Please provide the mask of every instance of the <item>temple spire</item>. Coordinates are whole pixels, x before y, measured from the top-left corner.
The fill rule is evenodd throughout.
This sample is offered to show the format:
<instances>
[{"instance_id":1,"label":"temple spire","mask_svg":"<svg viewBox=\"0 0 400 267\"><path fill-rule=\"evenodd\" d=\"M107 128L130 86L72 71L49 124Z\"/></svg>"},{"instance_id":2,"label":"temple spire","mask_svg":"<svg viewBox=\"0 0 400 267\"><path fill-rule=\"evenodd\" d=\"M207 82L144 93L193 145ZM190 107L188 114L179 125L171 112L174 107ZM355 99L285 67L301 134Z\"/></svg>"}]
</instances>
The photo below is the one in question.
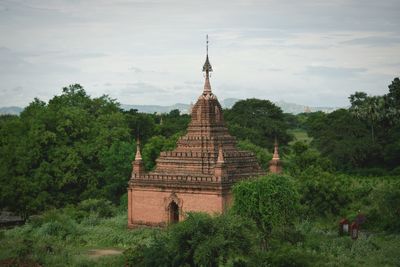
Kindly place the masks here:
<instances>
[{"instance_id":1,"label":"temple spire","mask_svg":"<svg viewBox=\"0 0 400 267\"><path fill-rule=\"evenodd\" d=\"M142 158L140 150L140 140L138 136L136 144L136 150L135 161L142 160Z\"/></svg>"},{"instance_id":2,"label":"temple spire","mask_svg":"<svg viewBox=\"0 0 400 267\"><path fill-rule=\"evenodd\" d=\"M278 160L280 159L278 149L278 144L277 139L275 136L274 149L273 159Z\"/></svg>"},{"instance_id":3,"label":"temple spire","mask_svg":"<svg viewBox=\"0 0 400 267\"><path fill-rule=\"evenodd\" d=\"M278 149L278 144L277 139L275 136L274 149L274 153L272 159L269 163L269 169L270 173L274 173L278 174L282 173L282 163L280 160Z\"/></svg>"},{"instance_id":4,"label":"temple spire","mask_svg":"<svg viewBox=\"0 0 400 267\"><path fill-rule=\"evenodd\" d=\"M136 152L135 159L132 164L133 164L133 168L132 177L135 178L141 177L144 174L145 170L141 154L140 149L140 140L138 136L136 143Z\"/></svg>"},{"instance_id":5,"label":"temple spire","mask_svg":"<svg viewBox=\"0 0 400 267\"><path fill-rule=\"evenodd\" d=\"M206 60L203 66L203 72L205 72L205 81L203 94L210 94L211 92L211 87L209 79L210 75L210 72L213 72L212 67L209 61L208 52L208 42L209 44L208 38L208 34L206 37Z\"/></svg>"}]
</instances>

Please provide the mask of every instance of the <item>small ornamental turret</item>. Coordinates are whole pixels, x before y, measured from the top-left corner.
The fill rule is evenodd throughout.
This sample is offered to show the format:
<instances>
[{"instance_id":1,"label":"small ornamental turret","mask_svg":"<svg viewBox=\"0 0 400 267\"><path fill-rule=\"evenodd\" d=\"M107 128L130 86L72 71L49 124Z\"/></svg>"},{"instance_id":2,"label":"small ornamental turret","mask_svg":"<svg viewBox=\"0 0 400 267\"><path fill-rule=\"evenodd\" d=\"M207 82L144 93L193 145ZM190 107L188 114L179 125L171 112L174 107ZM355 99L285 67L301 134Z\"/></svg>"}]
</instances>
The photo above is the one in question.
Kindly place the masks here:
<instances>
[{"instance_id":1,"label":"small ornamental turret","mask_svg":"<svg viewBox=\"0 0 400 267\"><path fill-rule=\"evenodd\" d=\"M132 177L139 177L143 175L145 171L143 162L140 150L140 140L138 137L136 146L137 146L136 152L135 159L133 163L133 173Z\"/></svg>"},{"instance_id":2,"label":"small ornamental turret","mask_svg":"<svg viewBox=\"0 0 400 267\"><path fill-rule=\"evenodd\" d=\"M278 143L276 138L275 137L274 149L274 153L272 159L269 163L269 169L270 173L278 173L276 174L282 173L282 164L280 160L278 149Z\"/></svg>"},{"instance_id":3,"label":"small ornamental turret","mask_svg":"<svg viewBox=\"0 0 400 267\"><path fill-rule=\"evenodd\" d=\"M223 180L223 177L224 179L226 173L225 170L225 161L222 146L223 145L219 144L218 155L214 170L214 176L216 180Z\"/></svg>"}]
</instances>

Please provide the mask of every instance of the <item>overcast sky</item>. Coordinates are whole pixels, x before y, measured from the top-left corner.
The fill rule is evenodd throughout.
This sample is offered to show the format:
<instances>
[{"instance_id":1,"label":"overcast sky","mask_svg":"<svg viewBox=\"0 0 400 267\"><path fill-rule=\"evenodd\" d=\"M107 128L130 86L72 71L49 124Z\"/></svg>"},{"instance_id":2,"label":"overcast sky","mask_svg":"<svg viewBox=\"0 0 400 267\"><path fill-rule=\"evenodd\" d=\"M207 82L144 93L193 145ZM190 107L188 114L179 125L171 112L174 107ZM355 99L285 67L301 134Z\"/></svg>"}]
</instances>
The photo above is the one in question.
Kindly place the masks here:
<instances>
[{"instance_id":1,"label":"overcast sky","mask_svg":"<svg viewBox=\"0 0 400 267\"><path fill-rule=\"evenodd\" d=\"M158 104L165 105L195 101L202 90L203 82L202 68L205 58L205 35L209 34L210 42L209 55L214 71L211 82L214 93L221 99L257 97L277 101L281 100L312 106L348 106L348 95L358 90L380 95L387 92L387 85L400 74L400 0L254 0L204 1L198 0L164 1L60 0L16 1L0 0L0 106L25 106L36 97L46 101L53 96L61 93L61 88L73 83L80 83L92 97L107 94L125 104Z\"/></svg>"}]
</instances>

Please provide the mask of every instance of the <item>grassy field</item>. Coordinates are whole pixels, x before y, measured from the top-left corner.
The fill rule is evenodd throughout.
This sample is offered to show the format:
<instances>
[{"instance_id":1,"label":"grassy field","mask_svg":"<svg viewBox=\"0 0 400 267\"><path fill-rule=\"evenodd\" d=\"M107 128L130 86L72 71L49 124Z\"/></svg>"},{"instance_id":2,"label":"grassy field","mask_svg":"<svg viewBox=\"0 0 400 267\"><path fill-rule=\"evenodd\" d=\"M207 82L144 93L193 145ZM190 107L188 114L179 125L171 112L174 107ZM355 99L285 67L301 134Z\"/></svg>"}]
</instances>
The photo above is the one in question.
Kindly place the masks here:
<instances>
[{"instance_id":1,"label":"grassy field","mask_svg":"<svg viewBox=\"0 0 400 267\"><path fill-rule=\"evenodd\" d=\"M41 222L32 221L23 226L16 227L8 230L0 230L0 266L4 266L13 259L15 263L24 263L30 266L69 266L124 266L124 256L121 252L131 246L138 244L146 245L151 243L154 235L161 229L145 229L127 230L126 225L126 214L122 211L110 218L98 218L91 216L83 219L79 223L61 215L51 215L52 219L47 219ZM295 244L281 245L271 251L276 259L281 263L293 261L297 264L291 266L336 266L399 266L400 260L399 250L400 246L400 236L381 233L373 233L365 231L361 231L359 239L355 241L348 236L339 237L337 233L337 225L336 218L327 218L322 221L303 221L296 224L296 229L301 235ZM280 266L273 263L271 266Z\"/></svg>"},{"instance_id":2,"label":"grassy field","mask_svg":"<svg viewBox=\"0 0 400 267\"><path fill-rule=\"evenodd\" d=\"M144 243L149 242L153 231L158 231L150 229L128 230L126 227L127 218L125 213L121 212L115 216L110 218L99 218L92 216L83 219L80 223L62 216L42 223L30 222L23 226L17 227L7 230L1 230L0 235L0 266L9 259L18 259L22 262L37 263L44 266L124 266L124 257L122 252L131 245L139 242Z\"/></svg>"},{"instance_id":3,"label":"grassy field","mask_svg":"<svg viewBox=\"0 0 400 267\"><path fill-rule=\"evenodd\" d=\"M307 144L309 144L312 140L312 138L308 136L306 131L302 129L298 128L296 129L292 129L287 132L295 137L294 138L289 144L290 145L298 141L304 142Z\"/></svg>"}]
</instances>

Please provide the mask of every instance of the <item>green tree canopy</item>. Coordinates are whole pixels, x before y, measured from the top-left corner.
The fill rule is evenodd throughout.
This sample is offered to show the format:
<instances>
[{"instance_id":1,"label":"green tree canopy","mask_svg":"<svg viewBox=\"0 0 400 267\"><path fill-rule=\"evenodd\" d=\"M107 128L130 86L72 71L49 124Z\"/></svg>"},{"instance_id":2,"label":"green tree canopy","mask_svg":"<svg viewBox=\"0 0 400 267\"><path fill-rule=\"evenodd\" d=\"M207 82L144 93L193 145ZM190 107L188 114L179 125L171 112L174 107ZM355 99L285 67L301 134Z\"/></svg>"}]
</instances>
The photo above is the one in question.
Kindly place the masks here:
<instances>
[{"instance_id":1,"label":"green tree canopy","mask_svg":"<svg viewBox=\"0 0 400 267\"><path fill-rule=\"evenodd\" d=\"M116 201L125 190L126 185L131 169L130 163L134 155L134 147L126 120L117 103L108 97L90 98L80 85L75 84L63 89L63 93L53 98L47 103L36 99L17 117L2 119L0 131L0 173L1 207L17 212L26 217L30 214L40 211L51 206L59 207L69 203L76 203L86 198L104 196Z\"/></svg>"},{"instance_id":2,"label":"green tree canopy","mask_svg":"<svg viewBox=\"0 0 400 267\"><path fill-rule=\"evenodd\" d=\"M240 139L244 140L248 139L252 143L265 148L272 149L275 137L277 137L280 144L285 145L292 139L287 133L288 125L285 121L285 117L281 109L271 102L267 100L262 100L253 98L253 99L242 100L235 103L232 109L224 110L224 117L227 123L230 133Z\"/></svg>"},{"instance_id":3,"label":"green tree canopy","mask_svg":"<svg viewBox=\"0 0 400 267\"><path fill-rule=\"evenodd\" d=\"M155 240L147 246L137 246L126 252L127 266L243 266L246 262L250 261L256 246L255 227L251 222L241 217L233 215L223 215L213 216L203 213L188 213L186 220L169 228L166 233L162 233L154 238Z\"/></svg>"},{"instance_id":4,"label":"green tree canopy","mask_svg":"<svg viewBox=\"0 0 400 267\"><path fill-rule=\"evenodd\" d=\"M254 221L261 233L261 238L263 241L263 246L266 247L268 240L275 233L285 232L293 223L296 217L299 205L299 197L294 183L290 177L282 175L270 175L255 179L247 180L236 183L233 188L234 201L233 208L234 213Z\"/></svg>"}]
</instances>

